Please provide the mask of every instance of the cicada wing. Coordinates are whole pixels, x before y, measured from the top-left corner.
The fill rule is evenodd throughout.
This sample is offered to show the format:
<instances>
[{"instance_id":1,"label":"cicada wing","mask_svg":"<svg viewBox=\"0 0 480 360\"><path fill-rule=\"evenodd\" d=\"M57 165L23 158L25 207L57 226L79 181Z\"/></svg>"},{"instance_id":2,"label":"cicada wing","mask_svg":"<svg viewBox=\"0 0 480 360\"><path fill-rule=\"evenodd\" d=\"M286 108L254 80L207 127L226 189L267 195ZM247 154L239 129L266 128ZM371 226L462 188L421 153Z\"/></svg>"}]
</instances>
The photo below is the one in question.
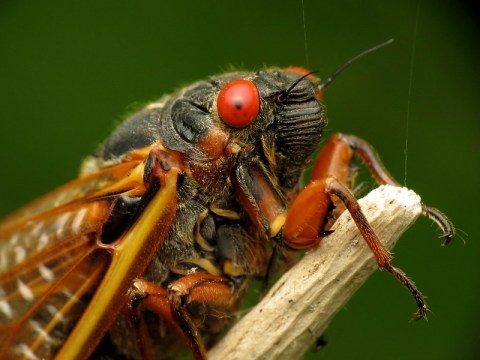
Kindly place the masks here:
<instances>
[{"instance_id":1,"label":"cicada wing","mask_svg":"<svg viewBox=\"0 0 480 360\"><path fill-rule=\"evenodd\" d=\"M96 232L108 214L111 199L106 199L87 202L77 201L61 208L48 211L28 218L5 231L0 231L0 271L5 272L14 271L17 275L25 265L33 261L41 262L42 258L55 255L50 253L59 246L66 246L66 241L74 242L81 238L81 234ZM0 273L0 279L4 276Z\"/></svg>"},{"instance_id":2,"label":"cicada wing","mask_svg":"<svg viewBox=\"0 0 480 360\"><path fill-rule=\"evenodd\" d=\"M0 222L0 273L46 249L56 242L60 242L66 238L87 231L102 222L107 215L106 204L116 196L131 191L143 192L144 188L132 174L135 169L142 166L138 159L107 168L69 183L31 203Z\"/></svg>"},{"instance_id":3,"label":"cicada wing","mask_svg":"<svg viewBox=\"0 0 480 360\"><path fill-rule=\"evenodd\" d=\"M19 212L19 220L11 216L0 229L0 263L2 271L0 275L0 358L21 359L52 358L59 350L64 358L87 357L92 352L126 302L128 289L133 280L143 273L168 232L176 213L178 171L170 171L156 179L146 191L143 184L143 162L125 166L125 177L110 181L105 188L95 183L104 178L105 172L84 179L79 183L85 188L72 200L62 202L52 209L38 210L51 201L50 196L62 195L56 191L50 195ZM113 200L118 196L140 194L145 201L135 223L115 241L115 247L104 246L97 241L103 225L110 213ZM62 189L73 193L78 183L74 182ZM89 183L92 191L83 194Z\"/></svg>"},{"instance_id":4,"label":"cicada wing","mask_svg":"<svg viewBox=\"0 0 480 360\"><path fill-rule=\"evenodd\" d=\"M131 178L131 173L141 163L137 160L109 168L69 183L27 206L8 218L0 224L0 358L49 358L57 351L88 304L88 298L93 295L108 267L110 260L110 253L98 247L97 240L115 197L132 191L137 192L144 191L143 185Z\"/></svg>"},{"instance_id":5,"label":"cicada wing","mask_svg":"<svg viewBox=\"0 0 480 360\"><path fill-rule=\"evenodd\" d=\"M2 265L7 265L8 269L0 274L0 349L0 358L35 358L50 358L59 348L88 304L88 297L92 295L100 282L109 262L110 255L104 250L98 249L97 238L105 217L108 213L112 199L101 199L89 202L76 202L65 208L63 212L48 211L35 216L36 221L27 221L25 226L16 229L8 238L15 239L20 245L13 245L10 239L2 249Z\"/></svg>"},{"instance_id":6,"label":"cicada wing","mask_svg":"<svg viewBox=\"0 0 480 360\"><path fill-rule=\"evenodd\" d=\"M87 198L89 196L96 196L93 194L101 193L126 179L133 169L140 164L141 160L134 160L103 169L98 172L88 175L70 182L50 192L15 212L0 222L0 243L5 236L5 233L11 232L10 228L18 228L24 226L25 223L35 221L35 216L48 211L60 210L64 206L76 201Z\"/></svg>"},{"instance_id":7,"label":"cicada wing","mask_svg":"<svg viewBox=\"0 0 480 360\"><path fill-rule=\"evenodd\" d=\"M12 292L2 300L4 313L3 317L10 321L0 326L0 358L17 359L51 359L63 344L71 330L82 314L101 281L110 261L110 255L105 251L94 250L91 245L92 236L84 235L74 244L60 256L51 258L45 261L35 269L31 268L25 271L15 280L11 278L6 281L7 289Z\"/></svg>"}]
</instances>

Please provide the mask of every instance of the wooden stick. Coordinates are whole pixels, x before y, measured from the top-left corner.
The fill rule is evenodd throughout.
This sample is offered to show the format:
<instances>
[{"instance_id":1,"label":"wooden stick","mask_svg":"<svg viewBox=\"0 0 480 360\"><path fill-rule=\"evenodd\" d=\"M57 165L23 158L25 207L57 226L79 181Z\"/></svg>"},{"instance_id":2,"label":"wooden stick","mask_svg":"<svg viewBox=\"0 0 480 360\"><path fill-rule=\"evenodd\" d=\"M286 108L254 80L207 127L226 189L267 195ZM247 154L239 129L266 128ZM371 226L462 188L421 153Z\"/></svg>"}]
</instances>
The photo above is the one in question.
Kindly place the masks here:
<instances>
[{"instance_id":1,"label":"wooden stick","mask_svg":"<svg viewBox=\"0 0 480 360\"><path fill-rule=\"evenodd\" d=\"M323 333L334 316L377 268L373 255L363 239L348 212L344 212L333 227L334 233L323 239L319 247L309 253L277 282L262 301L240 320L208 354L209 360L239 359L297 359L312 346L318 336ZM392 248L400 236L417 218L421 213L421 202L419 196L410 190L386 185L378 188L359 201L363 212L383 243L388 249Z\"/></svg>"}]
</instances>

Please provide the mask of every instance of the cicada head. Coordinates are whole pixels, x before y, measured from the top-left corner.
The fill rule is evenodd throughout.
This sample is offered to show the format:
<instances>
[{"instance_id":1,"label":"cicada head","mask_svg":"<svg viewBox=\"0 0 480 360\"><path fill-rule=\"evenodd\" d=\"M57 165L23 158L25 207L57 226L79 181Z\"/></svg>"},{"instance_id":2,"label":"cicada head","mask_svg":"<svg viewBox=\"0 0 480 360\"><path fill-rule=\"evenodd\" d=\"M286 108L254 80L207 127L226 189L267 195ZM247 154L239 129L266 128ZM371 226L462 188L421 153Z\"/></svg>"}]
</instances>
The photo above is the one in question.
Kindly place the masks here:
<instances>
[{"instance_id":1,"label":"cicada head","mask_svg":"<svg viewBox=\"0 0 480 360\"><path fill-rule=\"evenodd\" d=\"M289 189L296 184L308 157L318 145L326 122L319 90L320 80L302 69L296 68L283 69L271 69L254 72L234 72L212 77L209 81L197 83L167 101L162 122L162 131L163 141L168 148L199 157L199 151L223 155L225 147L235 144L240 148L243 155L254 154L261 156L267 166L278 179L282 187Z\"/></svg>"},{"instance_id":2,"label":"cicada head","mask_svg":"<svg viewBox=\"0 0 480 360\"><path fill-rule=\"evenodd\" d=\"M319 144L326 121L321 100L321 84L319 79L301 68L269 69L253 72L234 72L215 76L206 81L198 82L152 104L123 123L105 143L101 152L103 160L111 161L136 148L149 145L158 139L169 149L182 153L190 164L193 175L204 187L222 188L232 166L232 152L239 158L247 156L259 156L277 179L280 186L286 190L291 189L297 184L308 158Z\"/></svg>"}]
</instances>

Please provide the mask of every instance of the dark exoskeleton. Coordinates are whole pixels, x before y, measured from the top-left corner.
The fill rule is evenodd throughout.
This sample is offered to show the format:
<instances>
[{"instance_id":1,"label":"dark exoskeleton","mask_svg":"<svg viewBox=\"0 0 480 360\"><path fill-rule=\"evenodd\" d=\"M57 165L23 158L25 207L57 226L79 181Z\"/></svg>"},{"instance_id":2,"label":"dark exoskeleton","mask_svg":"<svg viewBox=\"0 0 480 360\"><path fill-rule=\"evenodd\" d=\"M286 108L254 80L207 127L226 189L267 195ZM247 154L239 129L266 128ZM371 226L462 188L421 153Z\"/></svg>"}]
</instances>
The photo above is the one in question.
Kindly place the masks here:
<instances>
[{"instance_id":1,"label":"dark exoskeleton","mask_svg":"<svg viewBox=\"0 0 480 360\"><path fill-rule=\"evenodd\" d=\"M148 106L125 121L107 140L96 155L85 160L81 177L73 188L82 190L52 207L73 203L90 207L81 222L91 224L88 240L93 254L75 264L77 270L90 274L86 264L100 263L98 274L90 275L93 284L81 293L74 312L63 312L68 325L53 324L48 333L62 341L26 346L19 328L25 323L21 319L10 322L15 333L5 338L9 345L0 350L0 354L26 354L29 350L39 356L73 358L119 356L130 358L168 358L174 356L186 341L196 359L206 358L201 335L212 342L236 307L250 280L267 278L275 264L289 258L290 252L314 247L328 234L336 216L346 208L351 214L381 268L385 268L403 283L412 294L418 306L418 318L425 315L426 307L422 295L404 273L392 266L390 254L381 244L365 218L352 192L354 154L362 159L378 183L399 185L384 168L371 146L356 136L337 134L328 141L314 162L311 177L306 185L302 185L302 176L309 158L320 143L326 120L322 103L322 82L317 78L299 67L223 74L195 84ZM46 329L53 319L45 318L43 307L60 293L53 290L39 299L34 311L28 315ZM453 228L445 216L435 209L424 206L424 212L442 227L447 242L453 234ZM52 283L57 289L73 282L66 273L63 282ZM22 217L31 216L27 210ZM52 240L53 247L60 239ZM86 227L78 227L84 234Z\"/></svg>"}]
</instances>

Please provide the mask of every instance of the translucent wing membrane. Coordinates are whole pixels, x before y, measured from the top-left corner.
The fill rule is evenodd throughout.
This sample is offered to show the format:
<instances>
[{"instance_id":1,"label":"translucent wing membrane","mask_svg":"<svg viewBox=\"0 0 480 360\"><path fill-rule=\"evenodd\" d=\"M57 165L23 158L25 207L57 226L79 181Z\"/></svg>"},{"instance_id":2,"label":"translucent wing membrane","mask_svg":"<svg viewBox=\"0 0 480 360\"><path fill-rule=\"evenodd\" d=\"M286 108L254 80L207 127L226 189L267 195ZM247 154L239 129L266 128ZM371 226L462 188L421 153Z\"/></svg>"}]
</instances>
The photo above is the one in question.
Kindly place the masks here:
<instances>
[{"instance_id":1,"label":"translucent wing membrane","mask_svg":"<svg viewBox=\"0 0 480 360\"><path fill-rule=\"evenodd\" d=\"M11 280L7 285L11 286L10 295L3 300L9 311L7 315L15 320L0 326L0 343L4 344L4 348L0 348L1 357L12 359L20 358L33 359L49 358L58 351L59 347L63 344L71 329L86 307L90 298L100 282L109 262L109 255L106 251L97 252L93 251L88 236L84 236L77 245L66 251L63 255L46 262L44 267L53 266L47 279L44 272L40 267L35 277L33 269L19 276L16 281ZM26 279L31 276L30 282Z\"/></svg>"},{"instance_id":2,"label":"translucent wing membrane","mask_svg":"<svg viewBox=\"0 0 480 360\"><path fill-rule=\"evenodd\" d=\"M0 222L0 243L4 242L5 233L8 233L12 227L20 227L28 220L35 221L35 216L46 211L52 211L52 209L59 209L63 206L73 201L91 196L99 192L104 192L112 185L126 178L133 168L141 162L137 160L121 164L84 177L71 182L41 197L25 207L18 210Z\"/></svg>"},{"instance_id":3,"label":"translucent wing membrane","mask_svg":"<svg viewBox=\"0 0 480 360\"><path fill-rule=\"evenodd\" d=\"M6 233L4 238L0 241L0 271L6 271L10 269L17 274L22 271L23 263L27 264L33 261L38 261L37 257L44 258L59 242L61 247L65 246L64 242L71 238L78 239L81 234L90 232L94 230L107 214L108 206L110 201L103 200L84 203L78 202L70 204L70 206L52 211L48 211L44 213L38 214L23 221ZM20 269L15 266L20 265ZM0 231L0 236L3 235Z\"/></svg>"},{"instance_id":4,"label":"translucent wing membrane","mask_svg":"<svg viewBox=\"0 0 480 360\"><path fill-rule=\"evenodd\" d=\"M97 237L110 210L112 201L117 195L132 192L141 192L143 184L133 181L129 176L140 161L131 161L101 171L70 183L54 191L15 213L0 223L0 358L17 359L38 359L50 357L56 353L83 312L102 279L110 262L110 253L97 245Z\"/></svg>"}]
</instances>

